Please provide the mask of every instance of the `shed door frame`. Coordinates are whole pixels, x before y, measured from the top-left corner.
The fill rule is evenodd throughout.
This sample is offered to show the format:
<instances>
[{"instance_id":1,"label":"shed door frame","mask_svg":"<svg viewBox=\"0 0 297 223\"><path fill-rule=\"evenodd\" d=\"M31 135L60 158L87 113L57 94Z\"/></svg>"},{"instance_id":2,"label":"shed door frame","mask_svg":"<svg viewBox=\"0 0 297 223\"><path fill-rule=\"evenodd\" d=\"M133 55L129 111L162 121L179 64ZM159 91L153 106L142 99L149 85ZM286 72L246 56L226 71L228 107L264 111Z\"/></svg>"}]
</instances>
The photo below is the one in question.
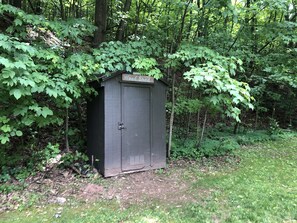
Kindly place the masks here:
<instances>
[{"instance_id":1,"label":"shed door frame","mask_svg":"<svg viewBox=\"0 0 297 223\"><path fill-rule=\"evenodd\" d=\"M152 143L152 120L153 122L152 115L153 108L152 107L153 103L152 102L152 85L135 83L127 83L121 82L121 118L120 122L123 123L124 127L121 131L121 168L123 172L135 171L139 170L144 169L147 167L151 167L151 163ZM125 100L124 89L125 87L146 88L149 90L149 124L148 128L149 136L149 149L148 153L149 157L147 157L148 159L148 163L144 162L144 165L130 166L130 168L125 167L123 161L124 157L123 150L124 136L126 129L125 129L124 110L124 105L126 98Z\"/></svg>"}]
</instances>

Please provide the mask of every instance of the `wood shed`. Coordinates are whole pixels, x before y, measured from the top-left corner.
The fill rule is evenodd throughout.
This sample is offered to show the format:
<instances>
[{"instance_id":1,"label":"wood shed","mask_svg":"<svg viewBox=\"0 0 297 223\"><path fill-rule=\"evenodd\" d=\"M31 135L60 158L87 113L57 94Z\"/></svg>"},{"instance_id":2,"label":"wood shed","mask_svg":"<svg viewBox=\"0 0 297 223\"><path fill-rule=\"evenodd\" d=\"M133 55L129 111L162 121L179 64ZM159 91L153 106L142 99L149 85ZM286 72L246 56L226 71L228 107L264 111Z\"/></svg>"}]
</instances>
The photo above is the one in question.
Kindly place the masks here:
<instances>
[{"instance_id":1,"label":"wood shed","mask_svg":"<svg viewBox=\"0 0 297 223\"><path fill-rule=\"evenodd\" d=\"M166 92L167 84L160 80L156 80L152 77L135 74L130 74L122 72L118 72L112 75L101 77L98 82L92 83L98 94L91 99L88 103L87 114L87 130L88 154L92 163L105 177L114 176L120 174L145 170L162 168L166 167L166 125L165 114Z\"/></svg>"}]
</instances>

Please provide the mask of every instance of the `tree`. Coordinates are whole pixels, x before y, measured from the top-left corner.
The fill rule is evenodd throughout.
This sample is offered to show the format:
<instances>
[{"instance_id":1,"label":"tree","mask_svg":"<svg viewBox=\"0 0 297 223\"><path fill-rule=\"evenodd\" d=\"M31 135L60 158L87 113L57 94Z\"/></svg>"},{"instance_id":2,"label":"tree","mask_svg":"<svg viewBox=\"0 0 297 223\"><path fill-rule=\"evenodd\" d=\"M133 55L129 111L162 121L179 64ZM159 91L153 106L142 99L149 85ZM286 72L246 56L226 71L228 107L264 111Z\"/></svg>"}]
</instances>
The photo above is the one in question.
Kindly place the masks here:
<instances>
[{"instance_id":1,"label":"tree","mask_svg":"<svg viewBox=\"0 0 297 223\"><path fill-rule=\"evenodd\" d=\"M104 42L106 38L106 33L107 15L107 0L96 0L95 9L95 25L97 28L94 34L94 38L93 45L96 47L98 47L100 43Z\"/></svg>"}]
</instances>

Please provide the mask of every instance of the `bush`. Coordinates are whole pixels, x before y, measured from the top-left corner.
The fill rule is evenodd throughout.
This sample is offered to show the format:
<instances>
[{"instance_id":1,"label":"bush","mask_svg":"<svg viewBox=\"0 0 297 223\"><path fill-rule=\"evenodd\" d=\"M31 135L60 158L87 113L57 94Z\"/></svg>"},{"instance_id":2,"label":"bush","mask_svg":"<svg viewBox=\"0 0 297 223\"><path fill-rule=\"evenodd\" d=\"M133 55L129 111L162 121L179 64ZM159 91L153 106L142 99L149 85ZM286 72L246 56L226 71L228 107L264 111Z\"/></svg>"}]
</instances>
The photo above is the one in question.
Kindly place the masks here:
<instances>
[{"instance_id":1,"label":"bush","mask_svg":"<svg viewBox=\"0 0 297 223\"><path fill-rule=\"evenodd\" d=\"M0 161L1 167L0 179L0 183L4 183L9 182L12 178L20 182L24 182L26 178L32 175L36 175L36 172L44 170L48 161L52 158L56 157L60 152L58 144L52 145L50 142L46 147L41 150L35 151L31 150L25 152L29 153L27 154L23 151L17 151L13 154L9 154L7 150L1 149L0 155L1 155ZM1 187L0 192L3 189L8 190L4 188L6 187ZM9 156L9 159L4 158Z\"/></svg>"},{"instance_id":2,"label":"bush","mask_svg":"<svg viewBox=\"0 0 297 223\"><path fill-rule=\"evenodd\" d=\"M232 152L240 147L236 140L229 138L212 139L206 138L203 142L199 148L198 148L196 140L190 139L188 139L184 141L175 139L173 144L171 157L175 159L183 158L194 159L198 160L202 157L209 157L220 156L225 155Z\"/></svg>"},{"instance_id":3,"label":"bush","mask_svg":"<svg viewBox=\"0 0 297 223\"><path fill-rule=\"evenodd\" d=\"M258 130L254 131L246 129L245 133L233 134L232 128L221 125L217 125L215 128L209 129L205 139L198 148L196 140L192 138L186 139L174 137L172 145L171 157L174 159L182 159L180 158L194 159L198 160L202 157L208 157L221 156L226 155L231 153L235 150L240 148L240 145L251 145L257 143L270 141L275 140L282 138L288 138L294 136L296 136L296 132L280 129L276 123L273 121L269 130ZM180 134L175 134L176 137ZM177 133L180 133L180 128L179 130Z\"/></svg>"},{"instance_id":4,"label":"bush","mask_svg":"<svg viewBox=\"0 0 297 223\"><path fill-rule=\"evenodd\" d=\"M250 145L261 142L266 142L272 140L271 136L267 131L263 130L260 130L256 131L250 131L245 134L239 134L234 136L237 142L241 145Z\"/></svg>"},{"instance_id":5,"label":"bush","mask_svg":"<svg viewBox=\"0 0 297 223\"><path fill-rule=\"evenodd\" d=\"M240 146L239 145L234 139L228 138L223 138L219 139L206 139L203 143L199 149L201 156L207 157L222 156L228 154L237 149L239 149Z\"/></svg>"},{"instance_id":6,"label":"bush","mask_svg":"<svg viewBox=\"0 0 297 223\"><path fill-rule=\"evenodd\" d=\"M196 140L190 139L186 140L174 139L173 143L172 144L172 151L171 157L174 159L186 158L191 159L197 159L201 158L201 155L198 150L196 144Z\"/></svg>"}]
</instances>

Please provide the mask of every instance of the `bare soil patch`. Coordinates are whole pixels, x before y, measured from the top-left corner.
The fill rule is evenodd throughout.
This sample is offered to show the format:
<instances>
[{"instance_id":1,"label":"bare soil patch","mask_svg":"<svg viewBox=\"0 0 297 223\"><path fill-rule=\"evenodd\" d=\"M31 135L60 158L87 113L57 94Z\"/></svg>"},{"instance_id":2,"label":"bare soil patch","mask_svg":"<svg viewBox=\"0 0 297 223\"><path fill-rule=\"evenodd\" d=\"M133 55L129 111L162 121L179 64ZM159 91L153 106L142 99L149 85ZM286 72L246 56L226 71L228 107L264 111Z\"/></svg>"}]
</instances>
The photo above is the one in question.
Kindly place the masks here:
<instances>
[{"instance_id":1,"label":"bare soil patch","mask_svg":"<svg viewBox=\"0 0 297 223\"><path fill-rule=\"evenodd\" d=\"M152 202L156 201L163 204L174 205L181 205L187 202L194 202L208 195L211 191L205 190L193 191L192 183L200 178L189 170L194 168L198 171L204 172L208 171L208 167L201 163L186 161L171 162L167 169L133 173L105 179L98 174L94 174L91 178L78 177L70 170L62 170L55 168L48 172L42 172L33 177L28 178L25 183L27 185L23 190L19 190L6 194L0 194L0 212L27 207L33 205L41 206L51 203L56 203L62 205L71 201L88 202L93 202L101 200L110 200L115 199L123 207L133 204L140 204L144 202Z\"/></svg>"}]
</instances>

